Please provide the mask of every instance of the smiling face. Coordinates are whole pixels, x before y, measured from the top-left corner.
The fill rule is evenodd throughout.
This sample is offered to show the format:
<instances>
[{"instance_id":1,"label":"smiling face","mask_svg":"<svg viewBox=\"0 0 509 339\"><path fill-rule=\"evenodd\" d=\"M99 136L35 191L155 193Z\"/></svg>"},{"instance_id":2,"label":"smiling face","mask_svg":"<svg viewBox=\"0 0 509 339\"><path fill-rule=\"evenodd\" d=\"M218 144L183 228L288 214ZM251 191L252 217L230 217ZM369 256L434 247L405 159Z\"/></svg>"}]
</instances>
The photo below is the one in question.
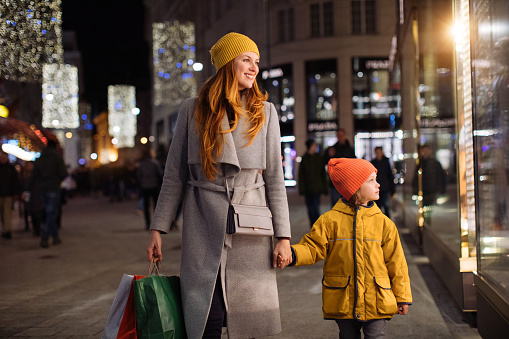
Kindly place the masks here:
<instances>
[{"instance_id":1,"label":"smiling face","mask_svg":"<svg viewBox=\"0 0 509 339\"><path fill-rule=\"evenodd\" d=\"M366 206L369 201L379 200L379 190L380 184L376 180L376 172L373 172L368 178L361 186L358 192L358 197L362 205Z\"/></svg>"},{"instance_id":2,"label":"smiling face","mask_svg":"<svg viewBox=\"0 0 509 339\"><path fill-rule=\"evenodd\" d=\"M238 56L234 60L234 70L238 83L239 91L247 88L252 88L254 82L259 71L259 58L257 54L253 52L245 52Z\"/></svg>"}]
</instances>

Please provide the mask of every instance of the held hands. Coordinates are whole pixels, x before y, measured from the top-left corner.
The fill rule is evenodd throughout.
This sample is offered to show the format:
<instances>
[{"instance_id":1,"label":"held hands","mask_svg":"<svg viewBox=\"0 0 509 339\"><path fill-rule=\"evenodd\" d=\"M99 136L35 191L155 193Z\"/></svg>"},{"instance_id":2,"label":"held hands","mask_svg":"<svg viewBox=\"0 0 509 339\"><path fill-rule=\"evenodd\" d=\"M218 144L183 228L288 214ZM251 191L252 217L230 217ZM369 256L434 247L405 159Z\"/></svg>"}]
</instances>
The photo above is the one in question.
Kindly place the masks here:
<instances>
[{"instance_id":1,"label":"held hands","mask_svg":"<svg viewBox=\"0 0 509 339\"><path fill-rule=\"evenodd\" d=\"M290 246L290 238L280 238L276 244L273 253L273 267L278 267L281 269L292 263L292 254Z\"/></svg>"},{"instance_id":2,"label":"held hands","mask_svg":"<svg viewBox=\"0 0 509 339\"><path fill-rule=\"evenodd\" d=\"M153 261L158 262L162 260L161 241L161 237L160 232L156 230L152 230L151 233L151 238L147 249L148 261L152 262Z\"/></svg>"},{"instance_id":3,"label":"held hands","mask_svg":"<svg viewBox=\"0 0 509 339\"><path fill-rule=\"evenodd\" d=\"M408 311L409 307L409 305L405 304L398 304L398 314L402 315L406 315Z\"/></svg>"}]
</instances>

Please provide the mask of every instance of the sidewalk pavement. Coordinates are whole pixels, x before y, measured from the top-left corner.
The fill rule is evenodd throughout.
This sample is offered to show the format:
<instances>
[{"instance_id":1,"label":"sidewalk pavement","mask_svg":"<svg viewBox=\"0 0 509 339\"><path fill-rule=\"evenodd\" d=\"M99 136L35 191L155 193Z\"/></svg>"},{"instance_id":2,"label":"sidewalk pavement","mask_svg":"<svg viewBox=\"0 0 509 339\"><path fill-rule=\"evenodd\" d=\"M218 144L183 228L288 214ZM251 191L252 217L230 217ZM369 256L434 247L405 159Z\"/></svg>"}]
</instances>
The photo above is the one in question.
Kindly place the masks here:
<instances>
[{"instance_id":1,"label":"sidewalk pavement","mask_svg":"<svg viewBox=\"0 0 509 339\"><path fill-rule=\"evenodd\" d=\"M61 232L62 244L45 249L39 247L39 239L24 231L24 224L17 212L12 240L0 239L0 338L45 338L100 338L105 321L123 273L134 274L143 274L146 269L146 248L150 234L144 230L144 220L134 200L110 203L107 197L97 199L77 196L64 205ZM404 228L400 228L409 269L414 301L407 316L395 316L387 325L388 338L480 338L477 331L462 320L462 315L451 297L430 266L426 257L419 254L419 250ZM321 303L321 293L322 263L311 266L285 269L277 272L283 332L270 338L338 338L338 330L335 322L322 320ZM163 257L162 273L170 275L179 274L181 232L177 230L163 236ZM306 210L303 199L293 189L289 189L290 216L292 225L292 243L296 243L309 229ZM322 213L329 208L328 197L322 197ZM397 210L392 213L397 221Z\"/></svg>"}]
</instances>

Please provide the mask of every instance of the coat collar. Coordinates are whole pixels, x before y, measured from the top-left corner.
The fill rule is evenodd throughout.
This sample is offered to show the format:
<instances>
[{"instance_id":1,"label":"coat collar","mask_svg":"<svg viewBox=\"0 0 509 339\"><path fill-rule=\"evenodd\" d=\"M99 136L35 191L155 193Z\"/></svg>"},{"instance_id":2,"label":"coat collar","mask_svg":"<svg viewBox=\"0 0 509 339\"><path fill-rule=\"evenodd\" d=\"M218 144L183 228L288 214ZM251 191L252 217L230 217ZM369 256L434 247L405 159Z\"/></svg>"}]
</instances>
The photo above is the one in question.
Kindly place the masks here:
<instances>
[{"instance_id":1,"label":"coat collar","mask_svg":"<svg viewBox=\"0 0 509 339\"><path fill-rule=\"evenodd\" d=\"M377 205L372 201L370 201L367 206L360 206L357 215L367 216L371 216L376 214L381 213L381 211ZM345 201L344 198L341 198L332 209L352 216L355 214L355 210L348 206Z\"/></svg>"},{"instance_id":2,"label":"coat collar","mask_svg":"<svg viewBox=\"0 0 509 339\"><path fill-rule=\"evenodd\" d=\"M239 161L237 154L237 147L241 147L245 145L248 141L244 137L247 125L247 121L244 116L240 116L239 121L236 127L233 131L224 134L224 140L223 151L221 155L217 161L220 163L226 164L224 176L228 177L237 175L241 169ZM222 130L226 130L230 129L229 121L227 116L225 113L221 124Z\"/></svg>"}]
</instances>

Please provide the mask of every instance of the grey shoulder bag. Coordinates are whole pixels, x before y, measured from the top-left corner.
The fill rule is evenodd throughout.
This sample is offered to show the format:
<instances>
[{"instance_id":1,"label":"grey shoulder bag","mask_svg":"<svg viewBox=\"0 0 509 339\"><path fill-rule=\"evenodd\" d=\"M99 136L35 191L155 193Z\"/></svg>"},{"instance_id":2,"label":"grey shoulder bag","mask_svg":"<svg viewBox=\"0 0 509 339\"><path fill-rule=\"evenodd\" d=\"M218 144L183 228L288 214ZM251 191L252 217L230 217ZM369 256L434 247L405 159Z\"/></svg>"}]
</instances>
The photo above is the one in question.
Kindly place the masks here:
<instances>
[{"instance_id":1,"label":"grey shoulder bag","mask_svg":"<svg viewBox=\"0 0 509 339\"><path fill-rule=\"evenodd\" d=\"M273 236L274 234L271 212L267 206L258 206L238 204L232 204L227 181L225 177L226 191L229 203L227 222L227 234L235 234L251 236Z\"/></svg>"}]
</instances>

